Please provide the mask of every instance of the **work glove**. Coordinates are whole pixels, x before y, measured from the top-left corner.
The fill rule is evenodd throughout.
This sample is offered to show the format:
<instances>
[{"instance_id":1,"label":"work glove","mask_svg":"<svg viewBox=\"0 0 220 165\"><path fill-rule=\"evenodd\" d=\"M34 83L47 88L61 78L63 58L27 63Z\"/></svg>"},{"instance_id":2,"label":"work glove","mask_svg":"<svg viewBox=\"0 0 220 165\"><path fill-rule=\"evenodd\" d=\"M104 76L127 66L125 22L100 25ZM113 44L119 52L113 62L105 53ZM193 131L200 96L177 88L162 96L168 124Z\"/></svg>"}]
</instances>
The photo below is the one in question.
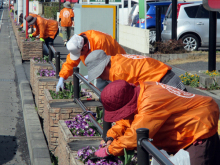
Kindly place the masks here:
<instances>
[{"instance_id":1,"label":"work glove","mask_svg":"<svg viewBox=\"0 0 220 165\"><path fill-rule=\"evenodd\" d=\"M105 148L101 148L94 153L94 155L100 158L103 158L109 156L108 152L107 151L107 147L103 147Z\"/></svg>"},{"instance_id":2,"label":"work glove","mask_svg":"<svg viewBox=\"0 0 220 165\"><path fill-rule=\"evenodd\" d=\"M29 34L30 39L32 37L34 36L31 34Z\"/></svg>"},{"instance_id":3,"label":"work glove","mask_svg":"<svg viewBox=\"0 0 220 165\"><path fill-rule=\"evenodd\" d=\"M40 41L44 42L46 41L42 38L40 38Z\"/></svg>"},{"instance_id":4,"label":"work glove","mask_svg":"<svg viewBox=\"0 0 220 165\"><path fill-rule=\"evenodd\" d=\"M60 77L56 87L56 92L59 92L61 87L63 90L64 88L64 78L62 77Z\"/></svg>"}]
</instances>

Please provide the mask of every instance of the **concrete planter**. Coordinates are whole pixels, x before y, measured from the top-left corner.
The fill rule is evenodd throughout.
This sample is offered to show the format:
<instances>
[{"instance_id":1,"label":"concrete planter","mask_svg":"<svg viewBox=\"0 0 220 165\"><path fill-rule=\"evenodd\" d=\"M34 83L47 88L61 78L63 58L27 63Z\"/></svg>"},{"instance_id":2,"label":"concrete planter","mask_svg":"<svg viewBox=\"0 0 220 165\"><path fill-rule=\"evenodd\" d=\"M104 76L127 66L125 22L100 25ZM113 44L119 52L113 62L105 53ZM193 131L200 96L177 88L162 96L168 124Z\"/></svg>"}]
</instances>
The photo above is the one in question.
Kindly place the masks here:
<instances>
[{"instance_id":1,"label":"concrete planter","mask_svg":"<svg viewBox=\"0 0 220 165\"><path fill-rule=\"evenodd\" d=\"M155 59L160 61L162 62L166 62L177 59L187 59L188 57L199 56L206 55L206 53L197 53L191 52L193 53L189 53L175 54L150 54L146 56L148 56Z\"/></svg>"},{"instance_id":2,"label":"concrete planter","mask_svg":"<svg viewBox=\"0 0 220 165\"><path fill-rule=\"evenodd\" d=\"M17 40L18 46L20 50L22 56L22 60L29 60L33 57L43 57L43 42L39 40L29 41L25 41L26 37L25 38L26 34L24 33L20 33L22 32L18 31L19 26L16 26L14 20L10 17L12 24L13 29Z\"/></svg>"},{"instance_id":3,"label":"concrete planter","mask_svg":"<svg viewBox=\"0 0 220 165\"><path fill-rule=\"evenodd\" d=\"M25 41L25 37L22 36L20 39L21 49L20 49L22 57L22 60L29 60L33 58L34 57L43 57L43 42L39 40L29 41Z\"/></svg>"},{"instance_id":4,"label":"concrete planter","mask_svg":"<svg viewBox=\"0 0 220 165\"><path fill-rule=\"evenodd\" d=\"M38 63L36 62L32 59L30 59L30 82L32 89L32 91L35 95L35 86L34 88L35 84L37 75L35 74L36 70L37 70L37 71L41 69L46 69L51 70L54 68L50 65L52 64L46 63ZM63 63L62 59L60 62L61 63Z\"/></svg>"},{"instance_id":5,"label":"concrete planter","mask_svg":"<svg viewBox=\"0 0 220 165\"><path fill-rule=\"evenodd\" d=\"M42 77L38 75L37 76L38 70L35 70L34 73L33 84L34 84L32 89L34 89L35 99L35 103L38 109L38 112L39 116L43 118L42 113L43 115L44 107L44 89L52 90L55 91L58 80L56 77ZM70 77L65 81L68 82L73 81L73 79L74 78ZM45 67L47 67L46 65Z\"/></svg>"},{"instance_id":6,"label":"concrete planter","mask_svg":"<svg viewBox=\"0 0 220 165\"><path fill-rule=\"evenodd\" d=\"M43 124L44 132L46 136L48 143L49 148L51 152L57 155L58 137L58 124L59 120L66 120L71 119L77 115L78 114L82 113L83 111L77 104L73 102L73 99L52 99L52 98L48 89L44 89L44 105L43 116L44 120ZM94 93L92 98L96 98L94 100L90 101L83 101L85 106L93 112L96 112L96 107L101 106L103 105L98 101L94 101L99 99L98 98Z\"/></svg>"},{"instance_id":7,"label":"concrete planter","mask_svg":"<svg viewBox=\"0 0 220 165\"><path fill-rule=\"evenodd\" d=\"M37 75L35 74L36 70L43 69L49 69L47 70L52 69L54 68L48 63L37 63L32 59L30 59L30 84L32 88L32 91L35 95L35 86L34 88L35 84Z\"/></svg>"},{"instance_id":8,"label":"concrete planter","mask_svg":"<svg viewBox=\"0 0 220 165\"><path fill-rule=\"evenodd\" d=\"M59 165L82 165L84 164L80 161L76 159L77 153L78 150L82 148L86 145L90 143L93 147L95 145L93 144L99 145L99 144L102 139L101 137L82 137L84 136L78 137L74 137L67 126L64 120L60 120L58 123L59 128L58 131L59 138L58 143L58 147L57 154L59 162Z\"/></svg>"}]
</instances>

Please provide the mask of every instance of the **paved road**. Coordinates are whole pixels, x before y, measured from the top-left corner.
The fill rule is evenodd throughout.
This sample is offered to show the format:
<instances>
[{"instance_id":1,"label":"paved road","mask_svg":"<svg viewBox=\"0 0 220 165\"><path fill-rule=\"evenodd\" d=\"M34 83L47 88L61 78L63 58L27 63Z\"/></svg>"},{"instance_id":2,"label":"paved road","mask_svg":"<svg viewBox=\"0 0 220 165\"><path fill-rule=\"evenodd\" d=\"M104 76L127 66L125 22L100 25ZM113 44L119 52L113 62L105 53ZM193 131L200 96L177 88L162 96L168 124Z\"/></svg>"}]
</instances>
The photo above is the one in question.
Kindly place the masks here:
<instances>
[{"instance_id":1,"label":"paved road","mask_svg":"<svg viewBox=\"0 0 220 165\"><path fill-rule=\"evenodd\" d=\"M27 143L25 131L23 118L23 114L17 86L17 82L15 72L14 63L11 52L11 43L9 33L8 23L9 19L8 18L7 9L4 9L4 14L2 18L3 9L0 9L0 20L0 24L2 21L2 27L0 33L0 71L1 71L0 78L0 126L1 124L0 131L0 165L29 165L30 161Z\"/></svg>"}]
</instances>

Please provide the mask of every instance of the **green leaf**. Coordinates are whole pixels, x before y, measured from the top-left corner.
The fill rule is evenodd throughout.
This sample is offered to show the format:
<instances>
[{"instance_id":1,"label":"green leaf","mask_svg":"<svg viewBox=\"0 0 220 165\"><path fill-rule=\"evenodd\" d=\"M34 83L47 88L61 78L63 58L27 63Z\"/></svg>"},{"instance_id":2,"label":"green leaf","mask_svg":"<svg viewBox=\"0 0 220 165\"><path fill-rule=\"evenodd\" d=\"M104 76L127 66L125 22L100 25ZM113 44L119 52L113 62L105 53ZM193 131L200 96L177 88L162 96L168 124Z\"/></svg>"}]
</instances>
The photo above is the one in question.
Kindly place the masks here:
<instances>
[{"instance_id":1,"label":"green leaf","mask_svg":"<svg viewBox=\"0 0 220 165\"><path fill-rule=\"evenodd\" d=\"M125 147L124 150L124 155L125 159L124 163L125 165L129 165L131 162L133 156L134 158L134 150L130 150L126 151Z\"/></svg>"}]
</instances>

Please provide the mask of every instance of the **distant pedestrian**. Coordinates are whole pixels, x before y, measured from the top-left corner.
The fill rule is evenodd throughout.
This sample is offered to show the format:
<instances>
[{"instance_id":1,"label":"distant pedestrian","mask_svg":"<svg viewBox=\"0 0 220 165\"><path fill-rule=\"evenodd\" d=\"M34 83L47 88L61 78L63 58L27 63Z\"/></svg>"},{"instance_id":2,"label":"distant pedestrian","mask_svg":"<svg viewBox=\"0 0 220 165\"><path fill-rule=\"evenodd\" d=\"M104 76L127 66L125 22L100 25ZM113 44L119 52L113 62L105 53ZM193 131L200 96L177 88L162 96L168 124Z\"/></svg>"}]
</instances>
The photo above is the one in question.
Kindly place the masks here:
<instances>
[{"instance_id":1,"label":"distant pedestrian","mask_svg":"<svg viewBox=\"0 0 220 165\"><path fill-rule=\"evenodd\" d=\"M63 4L64 8L60 11L59 19L59 22L61 22L62 31L63 37L64 45L65 47L67 42L70 38L71 34L71 28L74 23L74 13L72 9L71 10L71 5L69 1L67 1Z\"/></svg>"}]
</instances>

